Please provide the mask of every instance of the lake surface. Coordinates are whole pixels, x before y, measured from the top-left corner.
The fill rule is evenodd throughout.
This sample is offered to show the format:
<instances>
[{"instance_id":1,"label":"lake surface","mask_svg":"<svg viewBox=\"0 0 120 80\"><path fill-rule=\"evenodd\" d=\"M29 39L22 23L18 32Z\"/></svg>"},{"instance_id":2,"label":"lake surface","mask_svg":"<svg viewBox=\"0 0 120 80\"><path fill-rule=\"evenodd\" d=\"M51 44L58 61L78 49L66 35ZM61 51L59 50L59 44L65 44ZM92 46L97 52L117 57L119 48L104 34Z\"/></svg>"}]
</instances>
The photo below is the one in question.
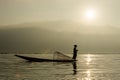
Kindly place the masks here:
<instances>
[{"instance_id":1,"label":"lake surface","mask_svg":"<svg viewBox=\"0 0 120 80\"><path fill-rule=\"evenodd\" d=\"M33 62L31 63L19 58L15 57L14 54L0 54L0 80L120 80L120 54L94 54L90 53L92 54L79 54L77 59L79 60L75 63L64 63L46 62ZM20 55L24 55L36 57L48 58L52 58L52 54L22 54ZM70 54L66 54L70 56L72 55Z\"/></svg>"}]
</instances>

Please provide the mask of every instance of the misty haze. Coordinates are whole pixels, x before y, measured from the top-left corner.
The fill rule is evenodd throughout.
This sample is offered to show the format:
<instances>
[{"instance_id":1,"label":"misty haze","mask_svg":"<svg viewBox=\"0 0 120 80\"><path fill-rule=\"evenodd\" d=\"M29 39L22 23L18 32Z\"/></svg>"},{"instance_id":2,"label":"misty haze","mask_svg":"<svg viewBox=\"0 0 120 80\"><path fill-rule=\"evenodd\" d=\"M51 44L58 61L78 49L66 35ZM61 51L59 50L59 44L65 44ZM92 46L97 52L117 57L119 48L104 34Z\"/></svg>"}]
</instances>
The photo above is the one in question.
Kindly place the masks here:
<instances>
[{"instance_id":1,"label":"misty haze","mask_svg":"<svg viewBox=\"0 0 120 80\"><path fill-rule=\"evenodd\" d=\"M98 26L92 25L90 26L81 24L76 22L64 21L48 21L50 22L45 22L27 23L14 25L4 26L4 28L1 28L0 31L0 51L4 51L13 52L17 51L24 52L22 51L35 52L41 52L47 50L58 50L62 51L71 52L72 47L71 46L75 44L78 44L79 46L80 52L119 52L120 50L120 38L118 37L120 34L119 29L120 31L120 28L111 26Z\"/></svg>"},{"instance_id":2,"label":"misty haze","mask_svg":"<svg viewBox=\"0 0 120 80\"><path fill-rule=\"evenodd\" d=\"M120 22L120 0L0 0L0 80L120 80Z\"/></svg>"}]
</instances>

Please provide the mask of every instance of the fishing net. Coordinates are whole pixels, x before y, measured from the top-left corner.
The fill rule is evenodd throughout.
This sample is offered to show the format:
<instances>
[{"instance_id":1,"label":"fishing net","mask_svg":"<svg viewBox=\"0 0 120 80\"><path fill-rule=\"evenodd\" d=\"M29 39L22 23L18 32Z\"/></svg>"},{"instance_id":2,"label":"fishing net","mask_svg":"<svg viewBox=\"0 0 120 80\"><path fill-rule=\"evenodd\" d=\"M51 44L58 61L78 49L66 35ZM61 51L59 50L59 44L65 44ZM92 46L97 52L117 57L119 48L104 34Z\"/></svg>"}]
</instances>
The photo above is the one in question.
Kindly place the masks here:
<instances>
[{"instance_id":1,"label":"fishing net","mask_svg":"<svg viewBox=\"0 0 120 80\"><path fill-rule=\"evenodd\" d=\"M63 53L56 51L55 53L54 51L53 59L56 60L71 60L72 58L68 56L63 54Z\"/></svg>"}]
</instances>

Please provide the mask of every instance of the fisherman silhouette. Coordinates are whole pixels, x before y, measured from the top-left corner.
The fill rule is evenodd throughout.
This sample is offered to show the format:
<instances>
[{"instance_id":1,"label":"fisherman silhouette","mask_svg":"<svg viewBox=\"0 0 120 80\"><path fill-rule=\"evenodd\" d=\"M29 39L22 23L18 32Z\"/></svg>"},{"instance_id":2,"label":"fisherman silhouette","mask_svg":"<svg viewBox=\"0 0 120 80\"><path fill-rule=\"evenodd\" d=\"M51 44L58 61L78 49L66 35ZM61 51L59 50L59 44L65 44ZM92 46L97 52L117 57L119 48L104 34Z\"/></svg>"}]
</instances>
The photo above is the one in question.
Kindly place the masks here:
<instances>
[{"instance_id":1,"label":"fisherman silhouette","mask_svg":"<svg viewBox=\"0 0 120 80\"><path fill-rule=\"evenodd\" d=\"M73 54L73 58L72 59L76 60L78 50L76 49L77 47L77 45L74 45Z\"/></svg>"}]
</instances>

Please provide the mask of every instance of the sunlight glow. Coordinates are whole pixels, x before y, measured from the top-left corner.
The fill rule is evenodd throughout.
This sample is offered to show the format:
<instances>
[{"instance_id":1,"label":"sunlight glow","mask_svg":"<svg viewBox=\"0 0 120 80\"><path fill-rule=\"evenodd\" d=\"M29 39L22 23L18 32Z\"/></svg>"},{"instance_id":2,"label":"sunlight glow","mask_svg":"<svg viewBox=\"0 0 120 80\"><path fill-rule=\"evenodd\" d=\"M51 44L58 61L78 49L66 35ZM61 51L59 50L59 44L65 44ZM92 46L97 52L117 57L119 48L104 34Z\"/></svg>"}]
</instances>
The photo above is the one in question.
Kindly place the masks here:
<instances>
[{"instance_id":1,"label":"sunlight glow","mask_svg":"<svg viewBox=\"0 0 120 80\"><path fill-rule=\"evenodd\" d=\"M96 15L94 10L92 9L87 9L84 14L86 20L90 21L91 20L95 19Z\"/></svg>"},{"instance_id":2,"label":"sunlight glow","mask_svg":"<svg viewBox=\"0 0 120 80\"><path fill-rule=\"evenodd\" d=\"M91 80L91 71L89 70L87 70L87 73L86 71L87 75L86 80Z\"/></svg>"},{"instance_id":3,"label":"sunlight glow","mask_svg":"<svg viewBox=\"0 0 120 80\"><path fill-rule=\"evenodd\" d=\"M86 77L82 78L82 80L89 80L93 80L93 79L91 79L91 72L92 71L88 70L84 73L86 73ZM97 80L95 78L94 80Z\"/></svg>"},{"instance_id":4,"label":"sunlight glow","mask_svg":"<svg viewBox=\"0 0 120 80\"><path fill-rule=\"evenodd\" d=\"M89 78L91 73L89 69L87 72L86 70L87 76L87 78L88 76Z\"/></svg>"},{"instance_id":5,"label":"sunlight glow","mask_svg":"<svg viewBox=\"0 0 120 80\"><path fill-rule=\"evenodd\" d=\"M87 61L86 64L89 65L92 60L91 57L91 55L89 54L85 56L87 57L86 60Z\"/></svg>"}]
</instances>

